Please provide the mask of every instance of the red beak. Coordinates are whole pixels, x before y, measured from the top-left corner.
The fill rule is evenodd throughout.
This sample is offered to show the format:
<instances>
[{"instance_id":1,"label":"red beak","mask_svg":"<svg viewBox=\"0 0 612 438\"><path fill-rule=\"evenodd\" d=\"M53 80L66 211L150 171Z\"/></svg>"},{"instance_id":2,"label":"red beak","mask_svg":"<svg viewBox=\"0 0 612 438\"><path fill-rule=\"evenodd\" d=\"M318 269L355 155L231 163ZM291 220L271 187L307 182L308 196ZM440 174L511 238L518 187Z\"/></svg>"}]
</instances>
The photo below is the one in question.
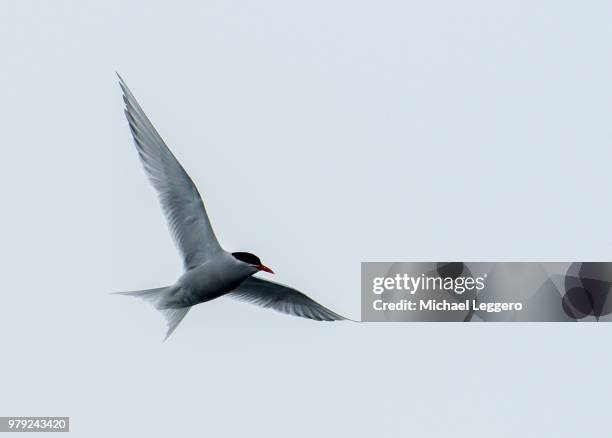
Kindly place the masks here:
<instances>
[{"instance_id":1,"label":"red beak","mask_svg":"<svg viewBox=\"0 0 612 438\"><path fill-rule=\"evenodd\" d=\"M259 270L264 271L269 273L274 274L274 271L268 267L262 264L256 266Z\"/></svg>"}]
</instances>

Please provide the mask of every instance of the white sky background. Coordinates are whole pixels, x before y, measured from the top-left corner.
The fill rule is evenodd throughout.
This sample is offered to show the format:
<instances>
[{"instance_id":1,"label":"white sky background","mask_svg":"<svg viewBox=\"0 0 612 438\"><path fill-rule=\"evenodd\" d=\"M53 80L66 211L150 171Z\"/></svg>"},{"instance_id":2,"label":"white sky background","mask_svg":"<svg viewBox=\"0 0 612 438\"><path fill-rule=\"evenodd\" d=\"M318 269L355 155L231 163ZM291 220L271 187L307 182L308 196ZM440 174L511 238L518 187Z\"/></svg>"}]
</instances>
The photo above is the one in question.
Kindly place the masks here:
<instances>
[{"instance_id":1,"label":"white sky background","mask_svg":"<svg viewBox=\"0 0 612 438\"><path fill-rule=\"evenodd\" d=\"M180 263L152 190L136 157L114 71L121 73L168 144L199 187L220 242L229 250L251 250L276 271L275 280L296 286L338 312L358 319L360 261L559 261L610 260L612 247L611 166L611 5L607 2L506 1L362 2L337 1L169 2L70 1L36 2L4 1L0 18L0 109L2 149L0 192L3 202L0 255L2 275L0 415L71 415L73 436L359 436L567 437L601 432L600 420L608 417L611 324L320 324L221 299L194 309L166 344L162 319L143 303L107 292L170 285L180 273Z\"/></svg>"}]
</instances>

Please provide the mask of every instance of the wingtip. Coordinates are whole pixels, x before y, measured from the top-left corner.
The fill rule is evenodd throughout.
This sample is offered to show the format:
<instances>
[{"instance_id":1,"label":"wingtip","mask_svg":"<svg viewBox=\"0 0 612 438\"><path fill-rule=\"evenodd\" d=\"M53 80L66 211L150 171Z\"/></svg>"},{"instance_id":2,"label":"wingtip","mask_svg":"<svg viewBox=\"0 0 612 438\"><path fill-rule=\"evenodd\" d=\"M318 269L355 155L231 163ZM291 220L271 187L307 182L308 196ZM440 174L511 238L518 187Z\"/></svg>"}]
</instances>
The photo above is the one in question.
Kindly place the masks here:
<instances>
[{"instance_id":1,"label":"wingtip","mask_svg":"<svg viewBox=\"0 0 612 438\"><path fill-rule=\"evenodd\" d=\"M117 72L115 72L116 75L119 81L118 82L122 91L124 95L124 97L128 95L129 89L126 84L124 80L121 75Z\"/></svg>"},{"instance_id":2,"label":"wingtip","mask_svg":"<svg viewBox=\"0 0 612 438\"><path fill-rule=\"evenodd\" d=\"M335 312L331 311L330 311L332 314L336 319L330 321L348 321L358 323L362 322L362 321L349 318Z\"/></svg>"},{"instance_id":3,"label":"wingtip","mask_svg":"<svg viewBox=\"0 0 612 438\"><path fill-rule=\"evenodd\" d=\"M338 317L339 318L334 321L347 321L356 323L360 323L363 321L357 320L356 320L337 314L336 314Z\"/></svg>"}]
</instances>

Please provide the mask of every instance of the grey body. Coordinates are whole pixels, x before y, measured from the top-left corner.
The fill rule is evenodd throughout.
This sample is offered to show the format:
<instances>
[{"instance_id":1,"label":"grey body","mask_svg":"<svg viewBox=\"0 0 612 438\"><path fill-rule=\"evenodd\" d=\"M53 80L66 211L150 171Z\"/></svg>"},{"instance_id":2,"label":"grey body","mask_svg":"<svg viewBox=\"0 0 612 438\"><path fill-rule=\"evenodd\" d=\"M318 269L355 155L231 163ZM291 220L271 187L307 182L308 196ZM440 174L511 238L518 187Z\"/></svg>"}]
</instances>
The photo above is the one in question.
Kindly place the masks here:
<instances>
[{"instance_id":1,"label":"grey body","mask_svg":"<svg viewBox=\"0 0 612 438\"><path fill-rule=\"evenodd\" d=\"M296 289L252 276L261 269L268 269L263 265L241 260L221 247L215 235L200 195L195 185L151 123L123 80L119 78L126 107L125 112L139 156L148 177L156 191L171 234L183 261L184 272L173 285L154 289L119 293L125 295L136 296L152 303L166 317L168 328L166 338L173 332L192 306L226 295L230 297L288 314L321 321L330 321L346 319L321 305Z\"/></svg>"},{"instance_id":2,"label":"grey body","mask_svg":"<svg viewBox=\"0 0 612 438\"><path fill-rule=\"evenodd\" d=\"M170 289L159 303L160 307L169 308L175 308L188 307L215 299L236 289L249 277L258 271L256 268L238 261L228 252L221 250L214 257L202 264L192 269L186 271Z\"/></svg>"}]
</instances>

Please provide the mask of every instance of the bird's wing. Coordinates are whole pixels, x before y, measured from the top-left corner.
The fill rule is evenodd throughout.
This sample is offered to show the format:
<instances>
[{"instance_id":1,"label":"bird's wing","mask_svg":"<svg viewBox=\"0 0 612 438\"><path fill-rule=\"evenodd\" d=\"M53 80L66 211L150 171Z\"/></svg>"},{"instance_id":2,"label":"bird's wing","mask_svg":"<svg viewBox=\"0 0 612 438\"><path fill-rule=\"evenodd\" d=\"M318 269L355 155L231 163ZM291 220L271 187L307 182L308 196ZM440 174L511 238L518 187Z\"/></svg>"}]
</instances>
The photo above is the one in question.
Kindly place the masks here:
<instances>
[{"instance_id":1,"label":"bird's wing","mask_svg":"<svg viewBox=\"0 0 612 438\"><path fill-rule=\"evenodd\" d=\"M267 308L271 308L277 311L291 315L307 318L319 321L326 321L345 320L348 319L328 309L297 290L281 284L269 281L256 277L249 277L237 288L226 295L232 298L247 302Z\"/></svg>"},{"instance_id":2,"label":"bird's wing","mask_svg":"<svg viewBox=\"0 0 612 438\"><path fill-rule=\"evenodd\" d=\"M138 153L147 175L156 190L171 233L177 247L182 256L185 269L190 269L203 263L216 252L222 250L214 233L201 198L196 187L186 172L174 156L149 120L122 78L118 75L123 94L123 98L126 106L125 111Z\"/></svg>"}]
</instances>

